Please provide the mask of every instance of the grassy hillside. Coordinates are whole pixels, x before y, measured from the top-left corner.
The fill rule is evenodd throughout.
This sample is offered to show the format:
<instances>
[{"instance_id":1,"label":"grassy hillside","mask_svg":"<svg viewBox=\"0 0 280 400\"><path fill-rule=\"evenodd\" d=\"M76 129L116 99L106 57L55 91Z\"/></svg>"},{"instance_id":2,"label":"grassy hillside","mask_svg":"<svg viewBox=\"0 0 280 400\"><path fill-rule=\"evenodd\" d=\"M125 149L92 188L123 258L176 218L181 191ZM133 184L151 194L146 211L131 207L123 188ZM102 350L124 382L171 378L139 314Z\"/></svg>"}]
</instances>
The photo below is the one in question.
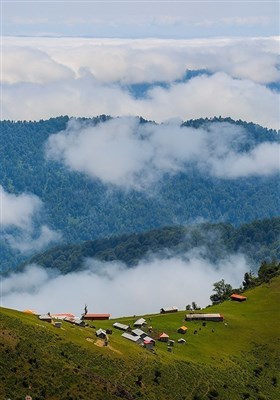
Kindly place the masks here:
<instances>
[{"instance_id":1,"label":"grassy hillside","mask_svg":"<svg viewBox=\"0 0 280 400\"><path fill-rule=\"evenodd\" d=\"M279 302L280 298L280 277L273 279L270 285L265 284L245 292L248 299L244 304L228 301L216 306L207 308L207 312L220 312L226 317L224 323L207 322L205 327L201 322L184 322L185 311L180 311L173 314L157 314L145 316L155 338L163 331L176 341L173 352L167 352L167 344L156 342L155 354L121 337L122 332L114 329L107 348L95 337L95 328L112 328L114 320L89 322L90 327L80 328L63 322L61 330L50 324L39 321L38 317L7 309L1 309L1 373L0 398L18 400L29 394L34 399L68 399L102 400L111 399L147 399L152 400L167 399L216 399L233 400L242 399L275 400L279 398L280 370L279 350L280 346ZM132 325L136 317L117 318L118 321ZM182 335L177 333L177 328L184 324L188 327L188 334ZM188 342L184 345L176 343L181 336Z\"/></svg>"}]
</instances>

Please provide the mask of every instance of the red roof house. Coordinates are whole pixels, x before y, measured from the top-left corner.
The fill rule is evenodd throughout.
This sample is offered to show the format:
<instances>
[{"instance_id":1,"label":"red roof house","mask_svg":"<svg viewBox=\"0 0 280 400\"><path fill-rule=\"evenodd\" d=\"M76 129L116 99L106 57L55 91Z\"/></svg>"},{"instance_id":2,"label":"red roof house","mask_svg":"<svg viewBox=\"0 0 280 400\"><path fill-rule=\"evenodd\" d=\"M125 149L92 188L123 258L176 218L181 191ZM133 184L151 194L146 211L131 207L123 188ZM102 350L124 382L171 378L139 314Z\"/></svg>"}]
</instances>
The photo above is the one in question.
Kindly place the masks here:
<instances>
[{"instance_id":1,"label":"red roof house","mask_svg":"<svg viewBox=\"0 0 280 400\"><path fill-rule=\"evenodd\" d=\"M87 313L82 316L82 319L87 320L108 320L110 318L110 314L91 314Z\"/></svg>"},{"instance_id":2,"label":"red roof house","mask_svg":"<svg viewBox=\"0 0 280 400\"><path fill-rule=\"evenodd\" d=\"M166 342L170 341L169 340L169 335L167 335L167 334L163 332L164 333L160 334L159 339L159 341Z\"/></svg>"},{"instance_id":3,"label":"red roof house","mask_svg":"<svg viewBox=\"0 0 280 400\"><path fill-rule=\"evenodd\" d=\"M237 294L233 294L230 296L231 300L235 301L242 302L247 300L247 297Z\"/></svg>"}]
</instances>

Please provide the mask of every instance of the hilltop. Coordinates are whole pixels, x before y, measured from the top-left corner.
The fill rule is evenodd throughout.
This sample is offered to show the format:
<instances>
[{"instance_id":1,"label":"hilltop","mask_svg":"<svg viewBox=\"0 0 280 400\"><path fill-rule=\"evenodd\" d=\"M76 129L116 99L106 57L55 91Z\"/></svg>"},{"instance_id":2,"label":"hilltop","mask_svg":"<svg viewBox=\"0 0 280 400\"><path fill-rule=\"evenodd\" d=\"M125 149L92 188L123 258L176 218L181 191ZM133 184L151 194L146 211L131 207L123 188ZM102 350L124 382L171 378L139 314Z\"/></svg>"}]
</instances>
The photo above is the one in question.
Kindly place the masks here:
<instances>
[{"instance_id":1,"label":"hilltop","mask_svg":"<svg viewBox=\"0 0 280 400\"><path fill-rule=\"evenodd\" d=\"M280 326L279 321L280 277L276 277L270 282L246 291L247 301L240 303L229 301L205 309L206 313L220 313L224 315L224 322L207 322L205 327L201 322L184 322L185 310L170 314L156 314L143 316L152 327L151 335L157 337L160 332L166 332L175 342L174 350L169 354L166 343L156 341L155 354L121 337L122 332L114 329L107 347L101 346L95 335L96 329L112 329L112 324L116 321L132 325L138 316L125 317L114 320L89 322L90 327L82 328L63 322L60 330L47 322L38 321L37 316L2 308L1 315L2 334L1 357L2 381L0 391L1 398L23 399L29 393L34 400L45 399L56 400L135 399L164 400L183 399L187 400L212 399L237 400L241 399L278 400L279 388L279 366ZM175 332L182 324L187 325L186 344L181 345L176 342L182 335Z\"/></svg>"}]
</instances>

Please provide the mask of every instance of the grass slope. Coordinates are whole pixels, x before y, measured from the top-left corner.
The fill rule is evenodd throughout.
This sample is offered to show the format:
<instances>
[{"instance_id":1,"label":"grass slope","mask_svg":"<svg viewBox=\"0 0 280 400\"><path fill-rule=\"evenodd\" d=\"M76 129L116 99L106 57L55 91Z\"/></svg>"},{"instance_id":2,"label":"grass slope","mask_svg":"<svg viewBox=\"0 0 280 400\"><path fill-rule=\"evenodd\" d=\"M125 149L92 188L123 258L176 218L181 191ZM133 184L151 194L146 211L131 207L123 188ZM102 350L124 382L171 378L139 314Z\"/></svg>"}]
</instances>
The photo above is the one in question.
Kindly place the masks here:
<instances>
[{"instance_id":1,"label":"grass slope","mask_svg":"<svg viewBox=\"0 0 280 400\"><path fill-rule=\"evenodd\" d=\"M169 314L157 314L144 316L153 328L152 335L156 336L161 332L166 332L176 341L181 337L186 338L187 344L183 345L176 343L172 353L167 352L167 344L157 342L154 354L122 338L121 331L114 329L108 347L100 347L95 335L95 329L74 327L64 321L61 329L56 329L53 325L39 321L36 316L8 309L1 309L1 374L0 399L22 400L28 393L35 400L43 399L64 400L126 399L173 400L217 399L232 400L242 399L275 400L279 398L280 362L278 357L280 345L279 303L280 291L280 277L274 279L270 285L263 285L247 291L248 301L241 303L228 301L214 307L207 308L207 312L218 312L224 315L225 323L207 322L206 327L200 322L184 322L185 311ZM114 320L89 322L97 328L112 328ZM183 324L188 326L188 334L182 335L177 333L177 328ZM136 317L125 317L117 320L132 325ZM140 374L143 380L141 385L135 384Z\"/></svg>"}]
</instances>

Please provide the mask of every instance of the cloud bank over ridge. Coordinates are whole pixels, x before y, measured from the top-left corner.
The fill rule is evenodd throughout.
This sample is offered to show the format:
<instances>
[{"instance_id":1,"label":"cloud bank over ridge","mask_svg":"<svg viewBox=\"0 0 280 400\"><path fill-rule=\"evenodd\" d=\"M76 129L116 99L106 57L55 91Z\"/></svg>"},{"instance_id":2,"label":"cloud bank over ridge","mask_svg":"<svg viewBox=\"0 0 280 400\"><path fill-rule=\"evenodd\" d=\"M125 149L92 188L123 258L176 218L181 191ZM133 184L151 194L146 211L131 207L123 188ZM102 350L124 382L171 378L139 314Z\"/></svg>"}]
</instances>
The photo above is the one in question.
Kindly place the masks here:
<instances>
[{"instance_id":1,"label":"cloud bank over ridge","mask_svg":"<svg viewBox=\"0 0 280 400\"><path fill-rule=\"evenodd\" d=\"M28 266L24 272L12 274L2 282L2 306L21 310L26 309L36 309L39 313L74 312L77 316L82 313L85 302L89 307L89 312L109 312L112 316L137 315L147 313L158 313L161 307L174 305L184 310L186 305L195 300L201 307L209 304L209 297L212 293L212 284L220 279L224 279L234 287L239 287L245 272L249 270L244 258L240 255L231 256L215 265L204 259L198 254L187 254L184 258L154 259L148 262L142 261L135 267L129 269L120 263L104 263L91 259L86 260L86 270L61 276L54 270L45 270L35 265Z\"/></svg>"},{"instance_id":2,"label":"cloud bank over ridge","mask_svg":"<svg viewBox=\"0 0 280 400\"><path fill-rule=\"evenodd\" d=\"M2 80L3 88L2 109L3 117L7 119L36 119L47 118L59 115L82 116L93 116L103 114L115 116L140 115L159 122L171 118L188 119L221 115L255 122L267 127L279 128L278 116L279 94L268 88L267 84L280 81L278 46L279 42L278 38L239 39L209 39L175 40L144 39L140 40L63 38L5 38L3 45L3 63ZM146 83L152 84L145 98L134 98L127 85ZM198 76L182 82L186 70L207 70L211 75ZM165 87L153 86L158 80L166 83Z\"/></svg>"},{"instance_id":3,"label":"cloud bank over ridge","mask_svg":"<svg viewBox=\"0 0 280 400\"><path fill-rule=\"evenodd\" d=\"M190 165L203 172L215 177L230 179L253 176L267 176L279 172L279 159L280 145L276 143L262 142L245 153L242 147L246 141L246 131L242 128L226 123L213 123L208 127L197 129L182 126L174 121L166 124L157 125L149 122L142 124L138 118L130 117L123 117L109 120L94 126L84 125L75 120L70 120L67 130L51 136L48 140L46 151L47 157L63 163L72 170L78 171L100 180L105 184L111 184L125 188L140 190L148 187L162 178L166 174L172 175L184 171Z\"/></svg>"}]
</instances>

